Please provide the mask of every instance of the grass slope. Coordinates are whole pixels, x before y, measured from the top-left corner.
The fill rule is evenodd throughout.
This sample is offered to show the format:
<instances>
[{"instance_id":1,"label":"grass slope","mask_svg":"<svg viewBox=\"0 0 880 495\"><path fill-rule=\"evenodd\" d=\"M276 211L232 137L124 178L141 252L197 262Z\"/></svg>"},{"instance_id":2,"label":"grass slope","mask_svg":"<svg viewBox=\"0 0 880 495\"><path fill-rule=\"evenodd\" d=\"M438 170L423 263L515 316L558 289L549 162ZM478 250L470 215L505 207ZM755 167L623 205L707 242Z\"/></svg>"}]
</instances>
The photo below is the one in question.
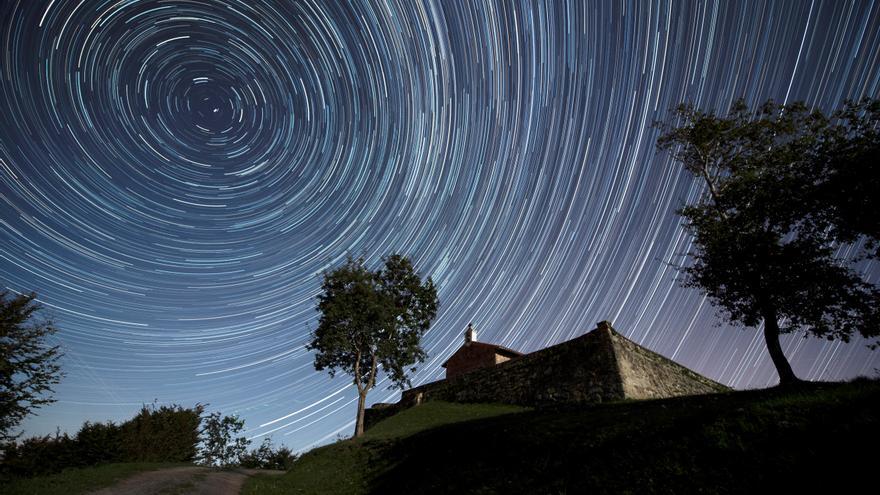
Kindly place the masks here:
<instances>
[{"instance_id":1,"label":"grass slope","mask_svg":"<svg viewBox=\"0 0 880 495\"><path fill-rule=\"evenodd\" d=\"M366 432L362 439L341 441L309 452L298 459L293 469L282 477L256 476L247 480L242 494L313 493L344 494L369 493L369 483L375 477L381 475L388 466L381 458L383 452L402 439L419 432L439 426L486 418L526 410L520 407L494 404L453 404L441 402L431 402L403 411L377 424Z\"/></svg>"},{"instance_id":2,"label":"grass slope","mask_svg":"<svg viewBox=\"0 0 880 495\"><path fill-rule=\"evenodd\" d=\"M90 492L113 484L140 472L182 466L188 464L170 463L117 463L85 468L69 469L57 474L26 479L16 480L4 485L0 483L0 493L7 495L74 495Z\"/></svg>"},{"instance_id":3,"label":"grass slope","mask_svg":"<svg viewBox=\"0 0 880 495\"><path fill-rule=\"evenodd\" d=\"M442 425L443 416L458 408L485 407L430 403L406 411L375 426L364 439L339 442L305 454L286 475L275 479L259 478L246 485L245 494L304 493L754 493L780 488L783 492L830 490L837 493L850 492L861 482L873 486L873 454L880 441L880 381L859 380L847 384L816 383L789 390L771 389L651 401L629 402L565 409L528 411ZM456 419L464 419L468 413L461 412Z\"/></svg>"},{"instance_id":4,"label":"grass slope","mask_svg":"<svg viewBox=\"0 0 880 495\"><path fill-rule=\"evenodd\" d=\"M365 432L364 440L399 439L416 433L443 425L498 416L504 414L526 411L527 409L522 407L500 404L458 404L443 402L429 402L420 407L405 410L377 424Z\"/></svg>"}]
</instances>

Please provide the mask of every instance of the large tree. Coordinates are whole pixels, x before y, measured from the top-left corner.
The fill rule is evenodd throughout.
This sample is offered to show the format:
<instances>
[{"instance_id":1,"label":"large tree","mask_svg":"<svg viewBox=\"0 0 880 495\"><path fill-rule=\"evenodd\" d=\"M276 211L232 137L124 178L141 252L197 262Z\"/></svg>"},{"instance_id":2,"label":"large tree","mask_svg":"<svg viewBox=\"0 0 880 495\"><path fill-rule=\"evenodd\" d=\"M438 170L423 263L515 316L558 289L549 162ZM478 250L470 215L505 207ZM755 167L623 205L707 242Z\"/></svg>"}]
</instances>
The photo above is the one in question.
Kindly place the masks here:
<instances>
[{"instance_id":1,"label":"large tree","mask_svg":"<svg viewBox=\"0 0 880 495\"><path fill-rule=\"evenodd\" d=\"M426 354L420 344L421 338L436 315L438 304L436 289L430 277L423 283L408 257L395 254L383 258L384 268L374 271L367 269L363 258L348 258L345 264L324 274L321 293L318 298L317 310L321 313L318 325L307 348L316 351L314 366L318 370L328 370L332 377L339 370L352 377L359 395L355 436L362 436L364 429L364 413L367 394L375 386L380 368L394 385L402 389L408 385L407 371L414 371L413 365L424 361Z\"/></svg>"},{"instance_id":2,"label":"large tree","mask_svg":"<svg viewBox=\"0 0 880 495\"><path fill-rule=\"evenodd\" d=\"M850 105L829 117L817 111L810 112L804 104L777 105L769 101L753 111L738 100L724 117L683 104L674 113L671 123L664 124L657 144L703 183L705 193L696 201L678 210L693 238L692 263L684 267L685 285L703 290L731 323L754 327L763 326L765 343L783 385L799 382L781 348L779 334L800 331L823 338L847 340L856 332L867 338L878 337L880 290L863 280L848 261L835 256L842 242L855 242L876 235L876 209L863 212L858 205L877 204L876 187L862 183L856 168L876 175L876 156L865 155L865 150L876 149L876 132L865 127L865 105Z\"/></svg>"},{"instance_id":3,"label":"large tree","mask_svg":"<svg viewBox=\"0 0 880 495\"><path fill-rule=\"evenodd\" d=\"M46 340L57 331L51 320L41 316L41 306L36 300L36 294L23 294L12 296L5 290L0 295L0 442L7 442L18 436L11 433L32 410L55 401L51 396L52 386L58 383L62 375L58 361L61 354L58 346L50 346Z\"/></svg>"}]
</instances>

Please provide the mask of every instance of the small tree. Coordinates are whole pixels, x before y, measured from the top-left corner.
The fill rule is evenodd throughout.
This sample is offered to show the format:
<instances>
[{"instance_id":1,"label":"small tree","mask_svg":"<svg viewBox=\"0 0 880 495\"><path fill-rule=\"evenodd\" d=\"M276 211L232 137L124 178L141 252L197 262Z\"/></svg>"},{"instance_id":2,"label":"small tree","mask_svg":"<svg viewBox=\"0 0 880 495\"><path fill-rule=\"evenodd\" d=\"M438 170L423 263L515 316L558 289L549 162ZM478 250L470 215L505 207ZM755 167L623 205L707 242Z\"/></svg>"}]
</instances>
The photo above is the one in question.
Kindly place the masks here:
<instances>
[{"instance_id":1,"label":"small tree","mask_svg":"<svg viewBox=\"0 0 880 495\"><path fill-rule=\"evenodd\" d=\"M59 347L48 345L46 340L58 330L50 319L40 317L41 305L36 301L36 294L10 296L6 290L0 293L0 442L7 442L17 437L11 433L27 415L43 405L54 402L52 396L45 393L52 393L52 386L58 383L63 375L57 362L61 354Z\"/></svg>"},{"instance_id":2,"label":"small tree","mask_svg":"<svg viewBox=\"0 0 880 495\"><path fill-rule=\"evenodd\" d=\"M244 429L244 421L236 415L230 416L221 416L221 412L214 412L204 418L204 426L202 430L202 447L199 458L201 463L208 466L227 467L237 465L242 457L247 451L250 441L243 437L235 436Z\"/></svg>"},{"instance_id":3,"label":"small tree","mask_svg":"<svg viewBox=\"0 0 880 495\"><path fill-rule=\"evenodd\" d=\"M362 436L364 429L364 413L367 393L375 386L378 369L384 371L394 386L404 389L408 384L407 371L416 371L410 366L424 361L426 354L419 343L436 314L438 305L436 289L430 277L423 284L408 258L396 254L383 258L384 268L374 272L367 269L362 258L355 259L350 257L344 265L323 275L322 293L318 298L317 310L321 313L319 323L307 348L316 351L315 370L327 369L332 377L339 369L352 377L359 395L356 421L355 436Z\"/></svg>"},{"instance_id":4,"label":"small tree","mask_svg":"<svg viewBox=\"0 0 880 495\"><path fill-rule=\"evenodd\" d=\"M781 106L769 102L752 112L739 100L725 118L682 105L675 113L675 125L665 125L657 144L705 184L705 193L698 202L686 205L678 211L686 220L685 227L693 236L692 264L684 268L685 285L701 289L723 312L729 321L753 327L763 322L765 342L783 385L799 382L781 348L779 334L800 331L830 339L848 340L855 331L866 337L877 337L880 292L834 255L837 240L851 240L855 229L867 230L868 222L849 220L847 205L877 202L876 196L851 198L851 202L819 200L828 194L829 181L844 163L834 157L846 149L869 149L864 143L855 143L857 133L848 132L846 119L835 121L818 112L809 113L803 103ZM857 196L867 194L867 189L847 181L831 184Z\"/></svg>"}]
</instances>

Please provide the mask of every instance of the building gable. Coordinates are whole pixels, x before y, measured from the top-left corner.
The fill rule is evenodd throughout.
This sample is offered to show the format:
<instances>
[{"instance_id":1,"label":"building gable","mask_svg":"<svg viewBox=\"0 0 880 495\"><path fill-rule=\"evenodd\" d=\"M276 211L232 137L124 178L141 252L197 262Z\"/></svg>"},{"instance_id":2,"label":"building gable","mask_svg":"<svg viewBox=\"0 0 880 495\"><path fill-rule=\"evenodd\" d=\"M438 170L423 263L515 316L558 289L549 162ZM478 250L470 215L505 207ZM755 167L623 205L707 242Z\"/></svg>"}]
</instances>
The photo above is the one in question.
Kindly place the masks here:
<instances>
[{"instance_id":1,"label":"building gable","mask_svg":"<svg viewBox=\"0 0 880 495\"><path fill-rule=\"evenodd\" d=\"M446 379L452 378L478 369L494 366L523 355L521 353L499 345L480 342L476 341L476 331L470 323L465 332L465 344L460 348L441 365L446 369Z\"/></svg>"}]
</instances>

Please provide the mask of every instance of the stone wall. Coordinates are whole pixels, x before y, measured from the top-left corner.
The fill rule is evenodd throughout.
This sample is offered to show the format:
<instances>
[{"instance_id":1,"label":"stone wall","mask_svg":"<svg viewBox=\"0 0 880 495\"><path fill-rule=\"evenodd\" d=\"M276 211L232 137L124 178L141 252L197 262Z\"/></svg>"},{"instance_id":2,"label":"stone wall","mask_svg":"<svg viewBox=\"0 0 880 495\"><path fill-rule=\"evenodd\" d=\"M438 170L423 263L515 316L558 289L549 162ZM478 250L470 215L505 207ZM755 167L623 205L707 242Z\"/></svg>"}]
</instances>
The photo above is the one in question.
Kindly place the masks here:
<instances>
[{"instance_id":1,"label":"stone wall","mask_svg":"<svg viewBox=\"0 0 880 495\"><path fill-rule=\"evenodd\" d=\"M517 357L491 367L476 370L448 379L426 384L404 392L401 401L406 407L428 400L438 400L467 403L503 403L531 406L553 403L600 402L623 398L623 388L615 363L609 332L594 331L572 340L525 355Z\"/></svg>"},{"instance_id":2,"label":"stone wall","mask_svg":"<svg viewBox=\"0 0 880 495\"><path fill-rule=\"evenodd\" d=\"M560 403L596 403L626 399L648 399L721 392L729 389L631 341L614 331L607 322L602 322L595 330L576 338L487 368L477 369L461 375L423 385L403 392L401 399L397 404L380 404L366 410L365 423L367 427L402 410L430 400L466 403L502 403L526 406L539 406Z\"/></svg>"},{"instance_id":3,"label":"stone wall","mask_svg":"<svg viewBox=\"0 0 880 495\"><path fill-rule=\"evenodd\" d=\"M621 375L625 397L629 399L649 399L720 392L729 389L663 356L638 345L615 332L611 337L618 367Z\"/></svg>"}]
</instances>

